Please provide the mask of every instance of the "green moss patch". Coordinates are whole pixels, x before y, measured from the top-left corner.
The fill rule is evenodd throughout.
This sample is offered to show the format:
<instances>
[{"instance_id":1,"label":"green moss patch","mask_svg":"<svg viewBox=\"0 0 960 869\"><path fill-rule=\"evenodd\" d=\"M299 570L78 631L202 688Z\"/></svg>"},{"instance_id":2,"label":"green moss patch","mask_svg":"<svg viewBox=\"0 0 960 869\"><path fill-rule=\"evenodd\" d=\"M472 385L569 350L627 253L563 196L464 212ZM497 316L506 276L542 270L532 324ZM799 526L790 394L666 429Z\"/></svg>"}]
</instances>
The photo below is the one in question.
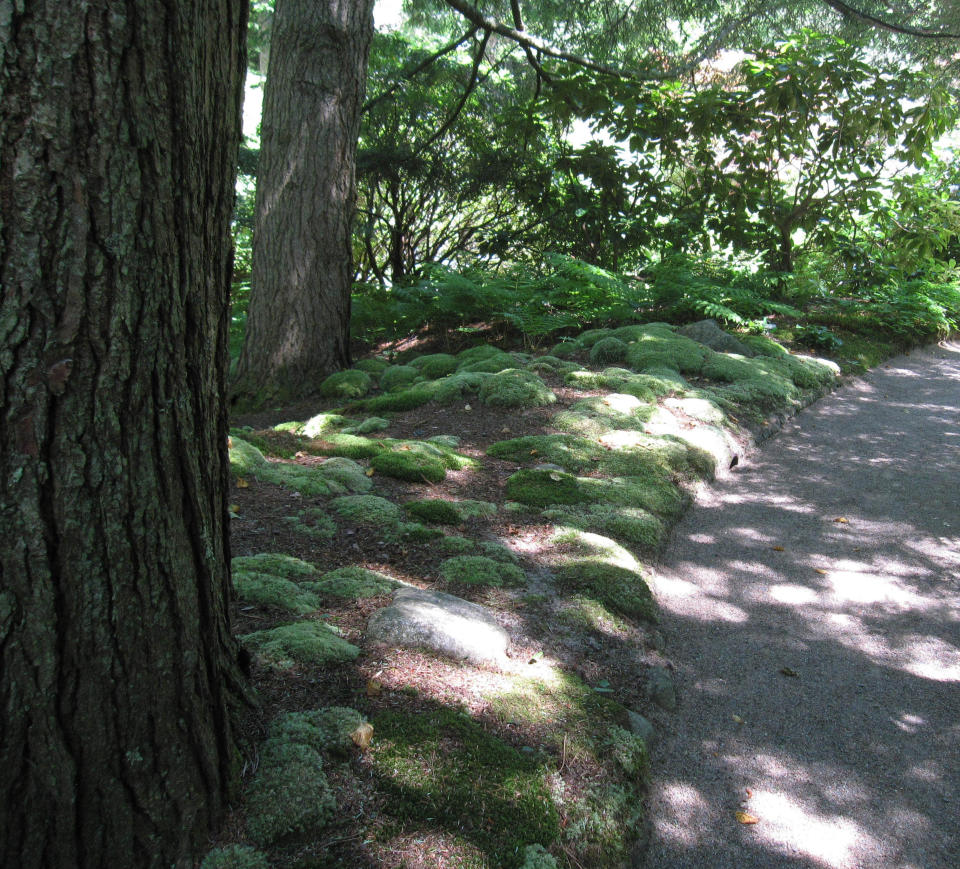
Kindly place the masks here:
<instances>
[{"instance_id":1,"label":"green moss patch","mask_svg":"<svg viewBox=\"0 0 960 869\"><path fill-rule=\"evenodd\" d=\"M247 572L269 574L297 581L316 578L318 573L315 567L309 563L291 556L279 553L262 553L251 556L239 556L232 559L231 563L233 572Z\"/></svg>"},{"instance_id":2,"label":"green moss patch","mask_svg":"<svg viewBox=\"0 0 960 869\"><path fill-rule=\"evenodd\" d=\"M525 576L522 570L515 565L483 556L462 555L446 559L440 564L439 571L444 580L453 584L493 586L497 587L522 585L525 581Z\"/></svg>"},{"instance_id":3,"label":"green moss patch","mask_svg":"<svg viewBox=\"0 0 960 869\"><path fill-rule=\"evenodd\" d=\"M380 388L386 392L396 390L410 385L421 376L421 372L417 368L407 365L393 365L384 370L380 376L379 383Z\"/></svg>"},{"instance_id":4,"label":"green moss patch","mask_svg":"<svg viewBox=\"0 0 960 869\"><path fill-rule=\"evenodd\" d=\"M322 507L310 507L299 511L292 516L286 517L284 521L299 533L322 540L330 540L336 532L336 523Z\"/></svg>"},{"instance_id":5,"label":"green moss patch","mask_svg":"<svg viewBox=\"0 0 960 869\"><path fill-rule=\"evenodd\" d=\"M468 372L454 374L432 382L431 387L433 398L438 404L451 404L465 399L478 393L484 381L490 377L490 373Z\"/></svg>"},{"instance_id":6,"label":"green moss patch","mask_svg":"<svg viewBox=\"0 0 960 869\"><path fill-rule=\"evenodd\" d=\"M684 373L698 374L706 356L710 351L698 342L671 332L655 332L649 331L629 346L626 355L626 361L629 367L639 373L652 368L665 368Z\"/></svg>"},{"instance_id":7,"label":"green moss patch","mask_svg":"<svg viewBox=\"0 0 960 869\"><path fill-rule=\"evenodd\" d=\"M440 353L421 356L411 361L410 365L417 369L423 377L429 380L439 379L453 373L460 363L453 355Z\"/></svg>"},{"instance_id":8,"label":"green moss patch","mask_svg":"<svg viewBox=\"0 0 960 869\"><path fill-rule=\"evenodd\" d=\"M366 372L374 376L378 376L385 370L390 367L390 363L385 360L375 357L370 357L357 361L353 366L354 369Z\"/></svg>"},{"instance_id":9,"label":"green moss patch","mask_svg":"<svg viewBox=\"0 0 960 869\"><path fill-rule=\"evenodd\" d=\"M465 519L478 518L489 518L496 515L498 509L496 504L485 501L468 499L464 499L456 502L457 507L461 514Z\"/></svg>"},{"instance_id":10,"label":"green moss patch","mask_svg":"<svg viewBox=\"0 0 960 869\"><path fill-rule=\"evenodd\" d=\"M562 359L568 359L575 355L584 349L585 346L574 340L564 340L554 345L550 350L550 355Z\"/></svg>"},{"instance_id":11,"label":"green moss patch","mask_svg":"<svg viewBox=\"0 0 960 869\"><path fill-rule=\"evenodd\" d=\"M337 433L325 436L324 440L318 443L315 449L316 452L323 455L344 457L353 459L368 458L378 454L385 448L382 441L361 436L342 433Z\"/></svg>"},{"instance_id":12,"label":"green moss patch","mask_svg":"<svg viewBox=\"0 0 960 869\"><path fill-rule=\"evenodd\" d=\"M330 502L330 507L339 515L348 520L381 526L393 526L400 522L402 517L402 511L400 507L389 500L373 495L353 495L336 498Z\"/></svg>"},{"instance_id":13,"label":"green moss patch","mask_svg":"<svg viewBox=\"0 0 960 869\"><path fill-rule=\"evenodd\" d=\"M421 384L376 396L350 405L350 409L374 413L391 411L402 412L422 406L434 398L434 389L429 385Z\"/></svg>"},{"instance_id":14,"label":"green moss patch","mask_svg":"<svg viewBox=\"0 0 960 869\"><path fill-rule=\"evenodd\" d=\"M219 848L215 848L209 852L200 865L200 869L270 869L266 854L250 846L238 844L234 844Z\"/></svg>"},{"instance_id":15,"label":"green moss patch","mask_svg":"<svg viewBox=\"0 0 960 869\"><path fill-rule=\"evenodd\" d=\"M246 793L247 826L250 837L259 845L268 846L274 843L313 836L324 828L336 811L336 800L326 778L320 753L308 745L302 743L273 738L267 740L261 750L259 768Z\"/></svg>"},{"instance_id":16,"label":"green moss patch","mask_svg":"<svg viewBox=\"0 0 960 869\"><path fill-rule=\"evenodd\" d=\"M480 847L492 867L518 867L525 846L531 843L550 845L560 836L559 817L546 780L546 770L535 756L521 752L488 733L467 716L445 707L411 713L386 711L373 718L376 735L369 756L378 787L388 795L387 808L391 815L408 824L419 825L426 819L474 842Z\"/></svg>"},{"instance_id":17,"label":"green moss patch","mask_svg":"<svg viewBox=\"0 0 960 869\"><path fill-rule=\"evenodd\" d=\"M359 649L340 637L329 625L315 621L302 621L244 635L239 639L254 651L262 661L278 669L289 669L297 665L323 666L355 659L359 653Z\"/></svg>"},{"instance_id":18,"label":"green moss patch","mask_svg":"<svg viewBox=\"0 0 960 869\"><path fill-rule=\"evenodd\" d=\"M479 392L479 400L488 406L505 407L531 407L547 405L556 402L556 396L537 375L530 371L513 368L494 373L482 383Z\"/></svg>"},{"instance_id":19,"label":"green moss patch","mask_svg":"<svg viewBox=\"0 0 960 869\"><path fill-rule=\"evenodd\" d=\"M280 715L271 725L269 733L272 738L288 742L304 744L319 752L342 756L348 755L355 750L356 746L352 735L367 722L361 713L352 708L335 706L300 712L293 712Z\"/></svg>"},{"instance_id":20,"label":"green moss patch","mask_svg":"<svg viewBox=\"0 0 960 869\"><path fill-rule=\"evenodd\" d=\"M621 543L648 552L655 552L661 545L667 531L662 520L645 509L604 504L592 504L582 507L556 506L543 510L543 516L555 523L609 536Z\"/></svg>"},{"instance_id":21,"label":"green moss patch","mask_svg":"<svg viewBox=\"0 0 960 869\"><path fill-rule=\"evenodd\" d=\"M348 599L360 599L378 596L392 592L399 585L395 580L378 572L357 566L346 566L327 572L319 580L309 583L309 588L316 593Z\"/></svg>"},{"instance_id":22,"label":"green moss patch","mask_svg":"<svg viewBox=\"0 0 960 869\"><path fill-rule=\"evenodd\" d=\"M312 417L303 424L295 423L285 423L275 428L279 430L287 430L308 438L322 437L336 431L344 426L348 425L350 421L347 417L331 413L321 413Z\"/></svg>"},{"instance_id":23,"label":"green moss patch","mask_svg":"<svg viewBox=\"0 0 960 869\"><path fill-rule=\"evenodd\" d=\"M628 344L616 337L610 336L601 339L594 343L590 350L589 357L592 362L599 365L604 364L609 364L622 361L626 358Z\"/></svg>"},{"instance_id":24,"label":"green moss patch","mask_svg":"<svg viewBox=\"0 0 960 869\"><path fill-rule=\"evenodd\" d=\"M375 416L369 417L354 425L347 426L342 430L343 434L363 435L368 434L388 428L390 423L387 419Z\"/></svg>"},{"instance_id":25,"label":"green moss patch","mask_svg":"<svg viewBox=\"0 0 960 869\"><path fill-rule=\"evenodd\" d=\"M347 457L330 457L316 469L320 474L329 481L333 481L340 484L345 490L355 493L364 493L369 491L373 486L372 482L359 464Z\"/></svg>"},{"instance_id":26,"label":"green moss patch","mask_svg":"<svg viewBox=\"0 0 960 869\"><path fill-rule=\"evenodd\" d=\"M306 467L296 464L272 461L268 461L257 448L236 436L232 436L230 448L231 471L235 476L254 479L291 489L309 497L344 493L347 489L337 481L329 479L320 469Z\"/></svg>"},{"instance_id":27,"label":"green moss patch","mask_svg":"<svg viewBox=\"0 0 960 869\"><path fill-rule=\"evenodd\" d=\"M624 621L598 601L581 595L575 595L565 600L563 606L558 615L558 619L578 629L599 632L605 632L623 630L625 626Z\"/></svg>"},{"instance_id":28,"label":"green moss patch","mask_svg":"<svg viewBox=\"0 0 960 869\"><path fill-rule=\"evenodd\" d=\"M349 369L344 371L336 372L325 379L320 386L319 392L322 397L351 400L363 397L370 389L372 385L372 379L367 372Z\"/></svg>"},{"instance_id":29,"label":"green moss patch","mask_svg":"<svg viewBox=\"0 0 960 869\"><path fill-rule=\"evenodd\" d=\"M245 478L252 477L256 478L258 474L266 471L269 463L260 450L250 443L235 435L230 437L229 446L229 458L231 473L235 476Z\"/></svg>"},{"instance_id":30,"label":"green moss patch","mask_svg":"<svg viewBox=\"0 0 960 869\"><path fill-rule=\"evenodd\" d=\"M246 603L280 608L296 614L304 615L320 609L320 600L316 595L292 581L272 574L251 572L237 569L233 574L233 583L239 599Z\"/></svg>"},{"instance_id":31,"label":"green moss patch","mask_svg":"<svg viewBox=\"0 0 960 869\"><path fill-rule=\"evenodd\" d=\"M428 499L404 503L403 507L408 513L424 522L433 524L454 525L460 524L462 520L462 515L456 504L438 499Z\"/></svg>"},{"instance_id":32,"label":"green moss patch","mask_svg":"<svg viewBox=\"0 0 960 869\"><path fill-rule=\"evenodd\" d=\"M531 469L522 469L507 479L506 494L511 500L531 506L542 507L555 504L577 504L590 502L591 498L583 489L577 477L562 472Z\"/></svg>"},{"instance_id":33,"label":"green moss patch","mask_svg":"<svg viewBox=\"0 0 960 869\"><path fill-rule=\"evenodd\" d=\"M371 459L371 466L379 473L395 478L408 481L437 483L446 478L446 467L441 459L421 452L422 451L406 450L394 450L382 452Z\"/></svg>"},{"instance_id":34,"label":"green moss patch","mask_svg":"<svg viewBox=\"0 0 960 869\"><path fill-rule=\"evenodd\" d=\"M486 451L489 456L520 463L549 463L559 465L570 471L580 471L595 465L604 451L595 441L569 434L527 436L498 442L491 445Z\"/></svg>"}]
</instances>

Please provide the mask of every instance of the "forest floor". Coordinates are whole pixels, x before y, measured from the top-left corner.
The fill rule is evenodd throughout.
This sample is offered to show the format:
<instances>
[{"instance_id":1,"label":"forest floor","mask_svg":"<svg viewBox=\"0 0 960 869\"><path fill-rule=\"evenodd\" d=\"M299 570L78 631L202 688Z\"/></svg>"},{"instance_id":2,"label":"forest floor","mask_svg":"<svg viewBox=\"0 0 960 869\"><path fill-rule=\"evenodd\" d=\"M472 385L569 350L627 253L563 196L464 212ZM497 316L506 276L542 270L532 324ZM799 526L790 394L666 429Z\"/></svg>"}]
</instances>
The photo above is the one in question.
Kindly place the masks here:
<instances>
[{"instance_id":1,"label":"forest floor","mask_svg":"<svg viewBox=\"0 0 960 869\"><path fill-rule=\"evenodd\" d=\"M760 549L799 570L809 562L813 579L862 608L849 558L837 567L822 544L803 557L795 537L804 523L879 540L894 514L872 519L858 512L866 445L889 448L842 433L753 454L749 448L825 391L805 380L810 362L761 371L780 386L775 396L757 388L756 374L708 350L698 373L633 373L592 363L587 341L566 365L555 357L516 356L516 365L535 371L556 400L538 407L496 407L469 393L450 405L434 401L383 415L382 427L367 438L340 434L345 422L365 420L364 408L333 400L235 419L234 446L246 438L265 452L248 463L236 461L231 510L236 582L235 630L253 654L252 677L260 702L248 719L245 791L215 844L254 843L244 862L206 862L208 866L357 867L587 867L642 865L649 845L650 865L947 866L957 840L929 838L924 852L906 848L935 819L927 798L949 771L928 752L908 772L927 789L923 803L889 801L882 817L869 792L880 780L837 785L834 809L802 801L828 769L838 782L851 756L874 758L883 749L845 747L837 758L805 753L797 740L823 750L824 738L811 732L828 716L853 733L864 729L851 701L867 682L895 670L915 693L939 653L949 677L956 645L933 629L910 628L912 594L942 620L947 590L916 591L880 549L868 564L884 566L881 622L904 625L885 647L874 625L859 611L806 613L807 601L830 597L824 589L801 591L793 573L770 583L774 605L759 592ZM492 665L472 663L418 649L369 641L370 617L391 604L397 586L446 592L486 608L510 637L507 655ZM337 752L322 744L325 806L300 807L303 794L285 782L277 789L291 811L263 806L264 781L271 775L269 746L291 717L347 708L374 728ZM769 463L774 450L790 449L818 463L795 481L830 489L834 445L852 449L855 458L838 459L852 476L837 484L845 503L819 510ZM909 735L934 726L956 696L931 708L898 701L892 684L868 711L879 729ZM330 626L340 644L319 664L298 658L296 641L277 655L269 630L308 623ZM375 469L377 450L421 454L432 442L448 464L440 480L399 479ZM904 436L908 478L925 490L956 452L928 463L925 437ZM401 523L386 507L443 501L461 511L454 519ZM776 532L758 530L761 517L733 521L711 503L749 503L780 526ZM347 489L324 491L321 475L330 455L348 456ZM704 550L730 574L698 581L686 546ZM904 379L912 403L944 418L947 411ZM818 644L773 620L780 612L819 636ZM672 528L692 495L700 500L663 553ZM829 696L818 712L805 709L810 686ZM853 406L866 389L859 382L838 392ZM938 736L941 753L957 747L955 727ZM942 552L916 545L929 573ZM834 684L829 673L845 654L848 674ZM319 418L310 437L301 427L274 425ZM734 522L704 533L704 515ZM901 843L904 862L885 862L894 841ZM484 575L478 578L448 569L456 560ZM876 467L891 481L899 466L878 460ZM897 401L900 424L919 415ZM875 814L845 816L857 800ZM770 485L753 476L759 467L772 468ZM602 485L618 506L589 494ZM904 760L881 771L907 775ZM942 511L957 506L948 487ZM644 598L649 585L661 613ZM730 576L748 576L736 591ZM771 786L779 774L792 788ZM828 649L821 635L838 632ZM770 491L771 504L751 496Z\"/></svg>"}]
</instances>

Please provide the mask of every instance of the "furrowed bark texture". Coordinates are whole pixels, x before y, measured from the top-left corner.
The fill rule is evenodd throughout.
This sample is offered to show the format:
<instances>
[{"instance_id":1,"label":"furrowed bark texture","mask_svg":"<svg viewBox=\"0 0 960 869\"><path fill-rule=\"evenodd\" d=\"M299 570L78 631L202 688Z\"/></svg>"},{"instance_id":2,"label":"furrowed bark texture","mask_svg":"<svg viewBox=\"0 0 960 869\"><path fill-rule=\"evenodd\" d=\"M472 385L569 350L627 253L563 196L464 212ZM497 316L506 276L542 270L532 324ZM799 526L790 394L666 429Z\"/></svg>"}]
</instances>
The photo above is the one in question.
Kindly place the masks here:
<instances>
[{"instance_id":1,"label":"furrowed bark texture","mask_svg":"<svg viewBox=\"0 0 960 869\"><path fill-rule=\"evenodd\" d=\"M245 340L233 393L242 404L258 404L268 399L290 399L315 393L322 377L349 364L349 324L352 259L351 228L355 205L355 159L370 43L373 31L372 0L278 0L273 19L270 65L264 97L253 253L252 282Z\"/></svg>"},{"instance_id":2,"label":"furrowed bark texture","mask_svg":"<svg viewBox=\"0 0 960 869\"><path fill-rule=\"evenodd\" d=\"M0 865L9 867L192 866L192 852L216 821L237 766L232 713L240 684L227 610L229 587L225 389L230 251L229 227L237 151L246 11L244 0L0 0L0 598Z\"/></svg>"}]
</instances>

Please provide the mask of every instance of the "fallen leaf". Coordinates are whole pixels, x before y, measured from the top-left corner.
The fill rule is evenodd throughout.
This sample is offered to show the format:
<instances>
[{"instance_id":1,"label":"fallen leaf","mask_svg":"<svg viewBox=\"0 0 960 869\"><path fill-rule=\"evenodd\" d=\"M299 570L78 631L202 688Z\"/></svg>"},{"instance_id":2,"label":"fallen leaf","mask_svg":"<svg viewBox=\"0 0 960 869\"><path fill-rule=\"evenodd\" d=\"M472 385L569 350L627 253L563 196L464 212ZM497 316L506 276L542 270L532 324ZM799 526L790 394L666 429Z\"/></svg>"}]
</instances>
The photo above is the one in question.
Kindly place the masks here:
<instances>
[{"instance_id":1,"label":"fallen leaf","mask_svg":"<svg viewBox=\"0 0 960 869\"><path fill-rule=\"evenodd\" d=\"M371 679L367 681L366 692L369 697L379 696L382 691L382 685L377 679Z\"/></svg>"},{"instance_id":2,"label":"fallen leaf","mask_svg":"<svg viewBox=\"0 0 960 869\"><path fill-rule=\"evenodd\" d=\"M778 671L783 675L793 678L799 678L799 673L789 667L785 666Z\"/></svg>"},{"instance_id":3,"label":"fallen leaf","mask_svg":"<svg viewBox=\"0 0 960 869\"><path fill-rule=\"evenodd\" d=\"M814 568L814 571L819 574L823 575L827 575L828 571L824 569L818 568Z\"/></svg>"},{"instance_id":4,"label":"fallen leaf","mask_svg":"<svg viewBox=\"0 0 960 869\"><path fill-rule=\"evenodd\" d=\"M237 478L237 488L249 488L249 483L245 479L241 478Z\"/></svg>"},{"instance_id":5,"label":"fallen leaf","mask_svg":"<svg viewBox=\"0 0 960 869\"><path fill-rule=\"evenodd\" d=\"M234 504L230 504L228 507L228 511L232 513L235 513L239 511L239 505Z\"/></svg>"},{"instance_id":6,"label":"fallen leaf","mask_svg":"<svg viewBox=\"0 0 960 869\"><path fill-rule=\"evenodd\" d=\"M741 725L744 723L744 719L738 715L734 714L732 716L732 720L737 724Z\"/></svg>"},{"instance_id":7,"label":"fallen leaf","mask_svg":"<svg viewBox=\"0 0 960 869\"><path fill-rule=\"evenodd\" d=\"M228 436L228 449L233 447L233 444L232 437Z\"/></svg>"},{"instance_id":8,"label":"fallen leaf","mask_svg":"<svg viewBox=\"0 0 960 869\"><path fill-rule=\"evenodd\" d=\"M753 794L753 793L752 789L748 787L748 788L745 789L745 791L747 798L752 798Z\"/></svg>"},{"instance_id":9,"label":"fallen leaf","mask_svg":"<svg viewBox=\"0 0 960 869\"><path fill-rule=\"evenodd\" d=\"M538 451L536 449L532 449L529 454L532 456L537 454Z\"/></svg>"},{"instance_id":10,"label":"fallen leaf","mask_svg":"<svg viewBox=\"0 0 960 869\"><path fill-rule=\"evenodd\" d=\"M849 520L845 517L837 517L833 519L833 522L843 524L849 524Z\"/></svg>"},{"instance_id":11,"label":"fallen leaf","mask_svg":"<svg viewBox=\"0 0 960 869\"><path fill-rule=\"evenodd\" d=\"M759 820L756 816L744 811L737 811L735 814L736 819L740 824L749 825L757 824Z\"/></svg>"},{"instance_id":12,"label":"fallen leaf","mask_svg":"<svg viewBox=\"0 0 960 869\"><path fill-rule=\"evenodd\" d=\"M365 471L365 475L369 477L373 476L375 472L374 468L369 468Z\"/></svg>"},{"instance_id":13,"label":"fallen leaf","mask_svg":"<svg viewBox=\"0 0 960 869\"><path fill-rule=\"evenodd\" d=\"M471 405L470 404L466 404L465 406L464 404L464 411L471 411L472 409Z\"/></svg>"},{"instance_id":14,"label":"fallen leaf","mask_svg":"<svg viewBox=\"0 0 960 869\"><path fill-rule=\"evenodd\" d=\"M774 551L782 552L785 551L784 547L780 546L776 546L772 547L773 552Z\"/></svg>"},{"instance_id":15,"label":"fallen leaf","mask_svg":"<svg viewBox=\"0 0 960 869\"><path fill-rule=\"evenodd\" d=\"M368 748L371 742L374 730L371 724L364 722L355 729L350 735L353 742L362 750Z\"/></svg>"}]
</instances>

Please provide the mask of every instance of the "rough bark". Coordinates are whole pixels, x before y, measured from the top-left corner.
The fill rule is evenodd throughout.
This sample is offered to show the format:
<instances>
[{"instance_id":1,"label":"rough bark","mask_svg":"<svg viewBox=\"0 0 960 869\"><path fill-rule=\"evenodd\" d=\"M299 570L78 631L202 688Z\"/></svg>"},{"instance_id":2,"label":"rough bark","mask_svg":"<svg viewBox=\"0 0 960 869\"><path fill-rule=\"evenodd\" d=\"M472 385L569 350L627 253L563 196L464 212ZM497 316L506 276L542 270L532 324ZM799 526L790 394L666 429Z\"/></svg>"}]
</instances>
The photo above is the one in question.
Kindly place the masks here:
<instances>
[{"instance_id":1,"label":"rough bark","mask_svg":"<svg viewBox=\"0 0 960 869\"><path fill-rule=\"evenodd\" d=\"M192 866L192 852L215 823L237 768L233 717L240 678L227 610L229 587L225 389L230 255L229 225L237 155L246 9L245 0L0 0L0 558L0 865L11 867Z\"/></svg>"},{"instance_id":2,"label":"rough bark","mask_svg":"<svg viewBox=\"0 0 960 869\"><path fill-rule=\"evenodd\" d=\"M370 43L373 31L372 0L278 0L273 17L270 66L264 97L254 239L252 281L245 339L233 392L238 403L258 404L268 399L290 399L314 393L323 377L349 363L349 311L353 268L351 227L355 208L355 159Z\"/></svg>"}]
</instances>

